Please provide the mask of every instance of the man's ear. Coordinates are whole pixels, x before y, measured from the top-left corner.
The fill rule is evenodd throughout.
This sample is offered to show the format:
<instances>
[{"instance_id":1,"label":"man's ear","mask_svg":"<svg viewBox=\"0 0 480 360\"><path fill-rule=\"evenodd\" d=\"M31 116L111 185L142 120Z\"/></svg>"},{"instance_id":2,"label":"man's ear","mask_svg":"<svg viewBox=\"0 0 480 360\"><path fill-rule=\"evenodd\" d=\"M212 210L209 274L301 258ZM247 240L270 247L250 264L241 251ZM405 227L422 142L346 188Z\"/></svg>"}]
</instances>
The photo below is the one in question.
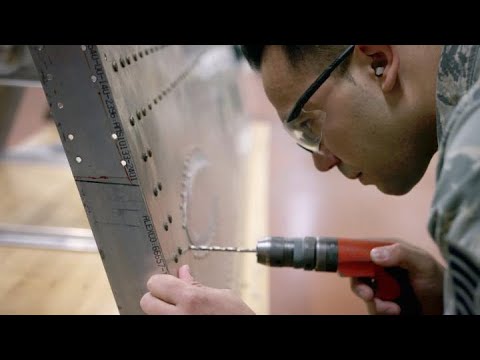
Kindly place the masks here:
<instances>
[{"instance_id":1,"label":"man's ear","mask_svg":"<svg viewBox=\"0 0 480 360\"><path fill-rule=\"evenodd\" d=\"M399 66L399 56L394 47L390 45L357 45L355 51L356 49L358 55L365 57L370 64L372 75L381 81L381 87L384 92L388 92L392 90L397 82Z\"/></svg>"}]
</instances>

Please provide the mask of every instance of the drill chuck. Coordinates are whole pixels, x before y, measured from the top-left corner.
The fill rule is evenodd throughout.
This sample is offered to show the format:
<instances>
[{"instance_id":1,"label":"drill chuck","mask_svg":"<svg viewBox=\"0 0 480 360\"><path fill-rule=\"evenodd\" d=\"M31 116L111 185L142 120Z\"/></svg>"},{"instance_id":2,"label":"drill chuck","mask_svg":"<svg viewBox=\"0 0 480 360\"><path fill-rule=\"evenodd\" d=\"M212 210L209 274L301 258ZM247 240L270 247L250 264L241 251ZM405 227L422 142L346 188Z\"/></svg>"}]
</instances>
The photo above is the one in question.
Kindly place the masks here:
<instances>
[{"instance_id":1,"label":"drill chuck","mask_svg":"<svg viewBox=\"0 0 480 360\"><path fill-rule=\"evenodd\" d=\"M292 237L288 238L282 237L267 237L257 243L257 262L266 265L276 267L288 267L301 268L305 270L311 270L332 272L336 272L338 267L338 243L336 238L320 237Z\"/></svg>"}]
</instances>

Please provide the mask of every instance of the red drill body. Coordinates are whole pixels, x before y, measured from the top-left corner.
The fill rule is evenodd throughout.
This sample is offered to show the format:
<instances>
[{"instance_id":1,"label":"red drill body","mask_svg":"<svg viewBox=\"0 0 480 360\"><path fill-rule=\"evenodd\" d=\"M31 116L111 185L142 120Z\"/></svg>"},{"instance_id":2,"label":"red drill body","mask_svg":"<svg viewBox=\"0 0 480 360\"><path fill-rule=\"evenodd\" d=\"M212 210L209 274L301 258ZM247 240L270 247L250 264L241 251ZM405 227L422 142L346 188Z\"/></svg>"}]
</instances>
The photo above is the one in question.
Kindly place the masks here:
<instances>
[{"instance_id":1,"label":"red drill body","mask_svg":"<svg viewBox=\"0 0 480 360\"><path fill-rule=\"evenodd\" d=\"M375 292L375 296L383 300L394 301L407 306L412 313L420 313L418 302L411 287L406 270L397 267L391 268L385 268L375 264L371 259L370 252L372 248L392 244L392 242L369 240L326 237L309 237L299 238L277 237L269 237L257 243L257 262L274 267L291 267L318 271L337 272L343 276L361 278L370 278Z\"/></svg>"}]
</instances>

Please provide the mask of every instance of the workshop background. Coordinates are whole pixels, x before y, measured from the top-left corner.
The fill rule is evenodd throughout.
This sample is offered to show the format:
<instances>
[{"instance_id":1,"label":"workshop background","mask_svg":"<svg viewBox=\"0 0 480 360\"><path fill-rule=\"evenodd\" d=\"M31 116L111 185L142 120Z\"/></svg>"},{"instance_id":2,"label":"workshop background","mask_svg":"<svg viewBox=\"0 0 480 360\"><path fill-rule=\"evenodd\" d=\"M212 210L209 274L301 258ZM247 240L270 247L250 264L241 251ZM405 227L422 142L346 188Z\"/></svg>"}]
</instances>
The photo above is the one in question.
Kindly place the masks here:
<instances>
[{"instance_id":1,"label":"workshop background","mask_svg":"<svg viewBox=\"0 0 480 360\"><path fill-rule=\"evenodd\" d=\"M21 70L21 64L28 63L28 54L17 48L17 63L10 61L14 48L3 44L0 48L0 156L0 187L2 191L0 206L0 314L119 314L98 252L62 251L15 245L5 239L11 239L12 233L30 233L36 226L89 229L89 225L56 129L51 117L42 88L30 86L28 70L21 74L17 83L11 83L6 76L14 70L5 64L11 64ZM270 135L263 137L265 146L259 146L259 156L269 155L265 170L267 183L267 235L297 236L314 235L327 235L360 238L374 237L401 238L421 246L441 260L440 254L427 233L427 219L435 184L436 157L431 163L422 181L407 195L400 197L383 195L373 186L364 187L357 181L347 179L336 169L323 174L317 171L310 156L296 145L283 129L275 111L265 96L259 76L242 59L239 83L245 108L252 125L267 131ZM367 314L365 306L351 291L349 280L332 273L309 272L295 269L271 268L269 290L269 314Z\"/></svg>"}]
</instances>

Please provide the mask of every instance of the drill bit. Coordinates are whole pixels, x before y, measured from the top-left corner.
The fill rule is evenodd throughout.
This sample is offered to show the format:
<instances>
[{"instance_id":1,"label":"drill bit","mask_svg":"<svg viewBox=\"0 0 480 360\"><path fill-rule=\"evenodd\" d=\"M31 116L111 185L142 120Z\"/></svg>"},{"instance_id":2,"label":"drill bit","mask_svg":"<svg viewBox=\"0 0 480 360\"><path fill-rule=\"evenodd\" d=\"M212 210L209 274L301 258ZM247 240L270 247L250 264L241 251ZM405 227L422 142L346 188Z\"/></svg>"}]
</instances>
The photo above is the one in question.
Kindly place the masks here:
<instances>
[{"instance_id":1,"label":"drill bit","mask_svg":"<svg viewBox=\"0 0 480 360\"><path fill-rule=\"evenodd\" d=\"M245 248L231 247L211 246L197 246L191 245L190 244L189 249L197 251L208 251L239 252L256 252L256 248Z\"/></svg>"}]
</instances>

